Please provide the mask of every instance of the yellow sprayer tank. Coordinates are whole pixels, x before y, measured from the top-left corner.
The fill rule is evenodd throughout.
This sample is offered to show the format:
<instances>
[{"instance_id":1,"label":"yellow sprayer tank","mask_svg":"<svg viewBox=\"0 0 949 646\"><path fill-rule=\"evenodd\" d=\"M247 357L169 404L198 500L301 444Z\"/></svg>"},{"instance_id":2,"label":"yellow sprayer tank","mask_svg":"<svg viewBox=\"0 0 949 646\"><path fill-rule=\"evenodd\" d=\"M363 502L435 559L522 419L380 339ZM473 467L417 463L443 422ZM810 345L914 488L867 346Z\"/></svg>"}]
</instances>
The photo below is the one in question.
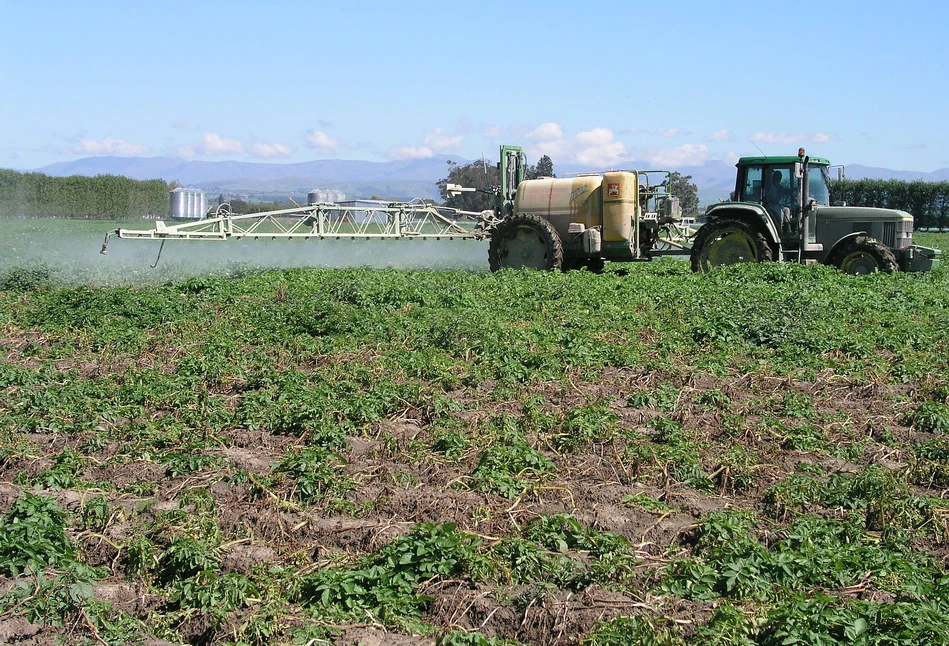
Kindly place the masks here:
<instances>
[{"instance_id":1,"label":"yellow sprayer tank","mask_svg":"<svg viewBox=\"0 0 949 646\"><path fill-rule=\"evenodd\" d=\"M515 213L531 213L548 219L563 240L568 239L568 227L571 222L583 223L588 228L600 226L602 215L601 176L581 176L573 178L524 180L517 188L514 206Z\"/></svg>"},{"instance_id":2,"label":"yellow sprayer tank","mask_svg":"<svg viewBox=\"0 0 949 646\"><path fill-rule=\"evenodd\" d=\"M630 240L633 233L633 226L639 206L638 193L638 174L631 172L619 171L605 173L603 179L603 229L602 233L604 242L618 242Z\"/></svg>"}]
</instances>

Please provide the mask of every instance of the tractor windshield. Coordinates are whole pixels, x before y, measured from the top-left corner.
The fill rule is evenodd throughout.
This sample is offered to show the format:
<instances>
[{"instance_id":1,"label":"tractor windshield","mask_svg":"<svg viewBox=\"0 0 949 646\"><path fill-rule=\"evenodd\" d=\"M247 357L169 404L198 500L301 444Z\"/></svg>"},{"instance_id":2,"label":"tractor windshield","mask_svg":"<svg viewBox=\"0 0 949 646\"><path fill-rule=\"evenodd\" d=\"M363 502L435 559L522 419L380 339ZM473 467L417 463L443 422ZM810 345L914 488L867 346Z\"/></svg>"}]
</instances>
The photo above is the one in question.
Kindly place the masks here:
<instances>
[{"instance_id":1,"label":"tractor windshield","mask_svg":"<svg viewBox=\"0 0 949 646\"><path fill-rule=\"evenodd\" d=\"M818 206L829 206L830 200L828 184L828 169L824 166L810 166L808 174L809 179L808 190L808 195L810 199L816 200Z\"/></svg>"}]
</instances>

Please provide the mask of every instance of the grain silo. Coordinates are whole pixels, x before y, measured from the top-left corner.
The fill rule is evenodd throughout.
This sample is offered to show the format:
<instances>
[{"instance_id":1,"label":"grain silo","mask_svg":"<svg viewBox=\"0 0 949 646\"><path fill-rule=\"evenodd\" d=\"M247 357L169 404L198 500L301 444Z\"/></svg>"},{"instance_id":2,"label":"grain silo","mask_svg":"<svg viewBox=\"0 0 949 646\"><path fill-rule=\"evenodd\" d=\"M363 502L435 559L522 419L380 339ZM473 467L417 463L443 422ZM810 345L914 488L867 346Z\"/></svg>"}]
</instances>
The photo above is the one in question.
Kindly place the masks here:
<instances>
[{"instance_id":1,"label":"grain silo","mask_svg":"<svg viewBox=\"0 0 949 646\"><path fill-rule=\"evenodd\" d=\"M190 188L176 188L169 191L170 209L170 217L173 219L200 219L205 216L207 209L207 198L202 190Z\"/></svg>"},{"instance_id":2,"label":"grain silo","mask_svg":"<svg viewBox=\"0 0 949 646\"><path fill-rule=\"evenodd\" d=\"M338 202L345 199L345 194L341 191L337 189L327 189L315 188L308 192L308 205L313 205L319 203L325 203Z\"/></svg>"}]
</instances>

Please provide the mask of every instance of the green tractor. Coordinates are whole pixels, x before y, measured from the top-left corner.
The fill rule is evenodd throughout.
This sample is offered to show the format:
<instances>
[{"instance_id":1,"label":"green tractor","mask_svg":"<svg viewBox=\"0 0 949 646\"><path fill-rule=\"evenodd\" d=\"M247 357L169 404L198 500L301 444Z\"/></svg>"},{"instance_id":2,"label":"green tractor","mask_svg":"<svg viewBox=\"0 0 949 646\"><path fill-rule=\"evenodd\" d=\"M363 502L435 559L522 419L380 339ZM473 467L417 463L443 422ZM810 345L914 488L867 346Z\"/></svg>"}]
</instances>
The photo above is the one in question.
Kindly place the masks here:
<instances>
[{"instance_id":1,"label":"green tractor","mask_svg":"<svg viewBox=\"0 0 949 646\"><path fill-rule=\"evenodd\" d=\"M904 211L866 207L830 206L829 179L830 162L826 159L806 157L804 149L800 149L797 156L774 156L746 157L739 159L735 192L730 201L713 205L706 212L706 220L693 241L690 258L693 271L704 273L715 267L745 262L761 262L775 260L832 265L849 274L902 271L928 271L938 265L937 250L916 246L912 244L913 216Z\"/></svg>"}]
</instances>

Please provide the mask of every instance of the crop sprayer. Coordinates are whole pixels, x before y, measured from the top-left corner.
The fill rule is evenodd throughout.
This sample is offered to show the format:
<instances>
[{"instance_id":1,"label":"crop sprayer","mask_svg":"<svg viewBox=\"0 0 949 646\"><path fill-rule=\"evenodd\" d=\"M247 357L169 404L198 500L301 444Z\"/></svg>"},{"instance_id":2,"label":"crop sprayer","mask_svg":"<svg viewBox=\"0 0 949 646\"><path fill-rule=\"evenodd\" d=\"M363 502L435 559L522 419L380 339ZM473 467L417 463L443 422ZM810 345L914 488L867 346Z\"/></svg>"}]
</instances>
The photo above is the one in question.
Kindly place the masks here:
<instances>
[{"instance_id":1,"label":"crop sprayer","mask_svg":"<svg viewBox=\"0 0 949 646\"><path fill-rule=\"evenodd\" d=\"M324 203L244 215L231 214L223 204L199 221L172 224L160 221L150 230L118 229L107 234L101 252L106 254L111 235L126 239L163 240L197 240L257 239L320 240L345 239L424 239L487 240L490 270L511 269L565 270L585 268L600 272L606 262L648 261L661 256L688 256L693 270L702 273L719 266L776 260L834 265L846 273L863 274L879 271L927 271L938 265L938 250L912 245L913 217L905 211L830 205L829 160L808 157L801 148L796 156L741 157L732 199L710 206L698 232L683 223L679 200L670 191L670 170L620 170L558 178L525 179L526 158L521 147L503 145L498 164L500 184L493 189L494 210L472 212L414 202L355 207ZM449 194L476 190L448 183Z\"/></svg>"}]
</instances>

